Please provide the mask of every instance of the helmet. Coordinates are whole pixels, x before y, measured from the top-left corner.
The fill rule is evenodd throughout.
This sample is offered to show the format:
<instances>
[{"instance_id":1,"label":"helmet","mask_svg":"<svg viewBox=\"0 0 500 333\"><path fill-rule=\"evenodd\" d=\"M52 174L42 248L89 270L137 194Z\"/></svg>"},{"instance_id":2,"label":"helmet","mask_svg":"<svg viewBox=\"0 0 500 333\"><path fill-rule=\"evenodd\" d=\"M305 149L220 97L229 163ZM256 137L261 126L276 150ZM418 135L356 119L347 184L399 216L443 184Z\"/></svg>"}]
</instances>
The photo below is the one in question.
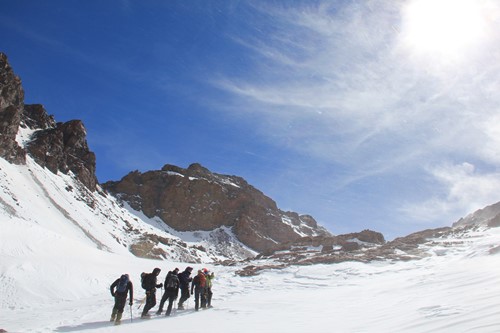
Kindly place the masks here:
<instances>
[{"instance_id":1,"label":"helmet","mask_svg":"<svg viewBox=\"0 0 500 333\"><path fill-rule=\"evenodd\" d=\"M207 268L203 268L203 273L207 274L209 271Z\"/></svg>"}]
</instances>

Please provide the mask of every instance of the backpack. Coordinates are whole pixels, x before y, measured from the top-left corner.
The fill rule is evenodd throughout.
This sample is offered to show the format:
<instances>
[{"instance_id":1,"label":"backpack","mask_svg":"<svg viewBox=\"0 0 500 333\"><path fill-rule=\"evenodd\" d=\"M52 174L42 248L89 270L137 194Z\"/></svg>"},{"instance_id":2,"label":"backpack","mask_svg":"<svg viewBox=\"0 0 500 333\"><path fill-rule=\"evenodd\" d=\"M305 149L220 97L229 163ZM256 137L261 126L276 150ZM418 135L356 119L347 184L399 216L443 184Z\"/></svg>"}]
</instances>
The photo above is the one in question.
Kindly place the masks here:
<instances>
[{"instance_id":1,"label":"backpack","mask_svg":"<svg viewBox=\"0 0 500 333\"><path fill-rule=\"evenodd\" d=\"M179 279L173 273L173 275L169 277L168 282L166 284L165 288L178 288L179 284Z\"/></svg>"},{"instance_id":2,"label":"backpack","mask_svg":"<svg viewBox=\"0 0 500 333\"><path fill-rule=\"evenodd\" d=\"M148 290L149 290L155 287L155 285L153 279L154 277L152 273L143 273L145 272L141 273L141 285L143 289Z\"/></svg>"},{"instance_id":3,"label":"backpack","mask_svg":"<svg viewBox=\"0 0 500 333\"><path fill-rule=\"evenodd\" d=\"M119 282L117 286L116 292L121 293L126 293L127 291L127 290L129 279L128 275L124 274L120 277L120 278Z\"/></svg>"},{"instance_id":4,"label":"backpack","mask_svg":"<svg viewBox=\"0 0 500 333\"><path fill-rule=\"evenodd\" d=\"M142 272L141 275L141 285L143 289L147 289L147 277L148 273Z\"/></svg>"}]
</instances>

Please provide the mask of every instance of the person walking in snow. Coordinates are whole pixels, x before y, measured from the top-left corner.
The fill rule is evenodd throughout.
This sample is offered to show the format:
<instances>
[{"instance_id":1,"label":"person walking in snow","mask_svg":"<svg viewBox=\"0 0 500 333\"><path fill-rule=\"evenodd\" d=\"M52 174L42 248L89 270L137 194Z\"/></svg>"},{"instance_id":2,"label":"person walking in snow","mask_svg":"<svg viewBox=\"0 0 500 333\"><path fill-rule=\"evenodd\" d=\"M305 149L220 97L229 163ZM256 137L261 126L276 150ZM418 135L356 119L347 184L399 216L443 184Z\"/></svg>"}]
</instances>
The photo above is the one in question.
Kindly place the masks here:
<instances>
[{"instance_id":1,"label":"person walking in snow","mask_svg":"<svg viewBox=\"0 0 500 333\"><path fill-rule=\"evenodd\" d=\"M203 271L205 275L206 279L206 304L208 308L211 308L212 307L211 302L213 293L212 291L213 281L215 277L214 273L213 272L209 272L209 270L205 268Z\"/></svg>"},{"instance_id":2,"label":"person walking in snow","mask_svg":"<svg viewBox=\"0 0 500 333\"><path fill-rule=\"evenodd\" d=\"M178 278L180 283L181 296L178 304L178 308L179 310L183 310L184 308L183 303L190 297L189 286L192 279L190 276L193 269L192 267L187 267L183 272L178 274Z\"/></svg>"},{"instance_id":3,"label":"person walking in snow","mask_svg":"<svg viewBox=\"0 0 500 333\"><path fill-rule=\"evenodd\" d=\"M165 280L164 284L165 292L160 302L160 305L157 313L159 316L162 312L164 304L167 300L169 301L166 313L166 317L170 315L172 308L173 302L177 299L179 290L179 280L177 275L180 269L176 268L172 271L169 271Z\"/></svg>"},{"instance_id":4,"label":"person walking in snow","mask_svg":"<svg viewBox=\"0 0 500 333\"><path fill-rule=\"evenodd\" d=\"M191 288L191 294L193 294L193 290L194 288L195 302L195 310L198 311L200 306L200 300L201 302L201 308L206 308L206 299L205 295L206 289L205 290L206 284L206 279L205 275L202 270L198 270L198 274L193 278L193 282Z\"/></svg>"},{"instance_id":5,"label":"person walking in snow","mask_svg":"<svg viewBox=\"0 0 500 333\"><path fill-rule=\"evenodd\" d=\"M160 268L155 268L152 273L146 273L148 274L143 273L142 280L142 286L146 291L146 303L142 313L141 318L145 319L150 317L148 311L156 305L156 288L163 288L163 283L157 284L157 276L160 274L161 270Z\"/></svg>"},{"instance_id":6,"label":"person walking in snow","mask_svg":"<svg viewBox=\"0 0 500 333\"><path fill-rule=\"evenodd\" d=\"M115 300L114 307L113 307L110 321L115 321L115 326L120 324L127 298L127 293L129 293L129 305L131 306L133 303L133 285L129 278L129 274L124 274L112 283L110 287L110 291Z\"/></svg>"}]
</instances>

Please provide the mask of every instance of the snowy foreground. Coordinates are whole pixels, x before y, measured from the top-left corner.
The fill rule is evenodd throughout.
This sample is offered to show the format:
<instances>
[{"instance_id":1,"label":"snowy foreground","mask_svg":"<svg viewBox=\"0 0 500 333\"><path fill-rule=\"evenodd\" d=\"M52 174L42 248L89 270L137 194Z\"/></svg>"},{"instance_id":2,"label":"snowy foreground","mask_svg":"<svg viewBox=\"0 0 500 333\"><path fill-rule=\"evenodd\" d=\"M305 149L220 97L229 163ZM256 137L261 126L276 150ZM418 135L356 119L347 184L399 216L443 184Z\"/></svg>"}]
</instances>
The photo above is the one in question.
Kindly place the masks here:
<instances>
[{"instance_id":1,"label":"snowy foreground","mask_svg":"<svg viewBox=\"0 0 500 333\"><path fill-rule=\"evenodd\" d=\"M437 245L427 249L430 256L418 261L400 262L384 261L368 264L350 262L338 264L292 267L282 270L269 270L256 277L238 277L234 272L242 267L229 267L188 264L197 270L206 267L215 272L213 309L194 312L191 298L188 311L174 311L173 316L141 320L139 306L144 297L139 278L142 271L151 272L156 266L161 268L160 282L175 267L185 269L187 263L148 260L135 257L127 250L127 244L131 244L133 235L126 230L129 225L142 232L155 232L164 237L172 237L158 222L145 220L121 207L113 199L97 195L91 197L91 208L70 178L63 175L56 176L28 160L28 166L14 166L0 159L0 329L12 332L233 332L500 332L500 228L472 232L459 239L436 239ZM135 285L134 306L126 308L121 325L116 327L109 322L113 301L109 291L110 284L123 273L129 273Z\"/></svg>"},{"instance_id":2,"label":"snowy foreground","mask_svg":"<svg viewBox=\"0 0 500 333\"><path fill-rule=\"evenodd\" d=\"M500 332L500 270L498 248L500 241L500 228L476 232L452 247L447 246L448 240L436 248L433 255L423 260L406 262L350 263L309 266L267 271L256 277L244 278L233 274L237 267L207 266L217 274L214 289L213 309L194 312L191 297L188 310L175 312L171 317L154 317L149 320L140 320L138 307L144 296L139 280L140 273L158 267L163 268L159 279L163 281L167 271L177 267L183 270L187 264L138 259L129 255L105 252L37 226L18 220L8 225L2 222L0 269L0 328L10 332L163 332L167 331L190 332L322 332ZM108 287L121 273L129 272L135 284L135 304L124 313L122 326L115 326L108 322L113 304ZM196 270L205 266L193 265Z\"/></svg>"}]
</instances>

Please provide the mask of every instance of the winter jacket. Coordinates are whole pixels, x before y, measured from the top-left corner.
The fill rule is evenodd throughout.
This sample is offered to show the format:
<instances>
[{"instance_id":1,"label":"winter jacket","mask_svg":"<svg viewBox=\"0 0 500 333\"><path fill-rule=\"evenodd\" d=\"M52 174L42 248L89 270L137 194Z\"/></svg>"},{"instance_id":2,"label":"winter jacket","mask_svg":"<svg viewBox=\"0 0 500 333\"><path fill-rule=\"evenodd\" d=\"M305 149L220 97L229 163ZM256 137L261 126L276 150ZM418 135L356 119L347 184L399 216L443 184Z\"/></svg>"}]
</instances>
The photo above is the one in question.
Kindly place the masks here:
<instances>
[{"instance_id":1,"label":"winter jacket","mask_svg":"<svg viewBox=\"0 0 500 333\"><path fill-rule=\"evenodd\" d=\"M187 270L186 270L181 273L178 274L178 278L180 283L180 288L183 289L188 289L189 291L189 284L192 280L192 278L190 276L191 272Z\"/></svg>"},{"instance_id":2,"label":"winter jacket","mask_svg":"<svg viewBox=\"0 0 500 333\"><path fill-rule=\"evenodd\" d=\"M204 273L200 272L193 278L193 282L191 288L191 292L193 292L193 290L196 286L197 290L199 288L205 288L206 286L206 278Z\"/></svg>"},{"instance_id":3,"label":"winter jacket","mask_svg":"<svg viewBox=\"0 0 500 333\"><path fill-rule=\"evenodd\" d=\"M213 282L213 281L215 277L214 273L213 272L209 274L207 274L205 275L206 279L206 287L208 288L212 288Z\"/></svg>"},{"instance_id":4,"label":"winter jacket","mask_svg":"<svg viewBox=\"0 0 500 333\"><path fill-rule=\"evenodd\" d=\"M128 282L127 285L126 291L122 293L120 292L115 292L115 290L114 290L118 285L120 281L120 278L119 278L113 282L110 287L110 291L113 297L126 297L127 295L127 291L129 294L129 299L132 300L133 300L133 285L131 281Z\"/></svg>"},{"instance_id":5,"label":"winter jacket","mask_svg":"<svg viewBox=\"0 0 500 333\"><path fill-rule=\"evenodd\" d=\"M155 291L157 287L158 288L160 288L164 285L162 283L158 284L157 283L157 276L159 273L159 269L157 272L156 268L152 273L148 273L144 278L145 280L144 285L144 289L147 291Z\"/></svg>"}]
</instances>

